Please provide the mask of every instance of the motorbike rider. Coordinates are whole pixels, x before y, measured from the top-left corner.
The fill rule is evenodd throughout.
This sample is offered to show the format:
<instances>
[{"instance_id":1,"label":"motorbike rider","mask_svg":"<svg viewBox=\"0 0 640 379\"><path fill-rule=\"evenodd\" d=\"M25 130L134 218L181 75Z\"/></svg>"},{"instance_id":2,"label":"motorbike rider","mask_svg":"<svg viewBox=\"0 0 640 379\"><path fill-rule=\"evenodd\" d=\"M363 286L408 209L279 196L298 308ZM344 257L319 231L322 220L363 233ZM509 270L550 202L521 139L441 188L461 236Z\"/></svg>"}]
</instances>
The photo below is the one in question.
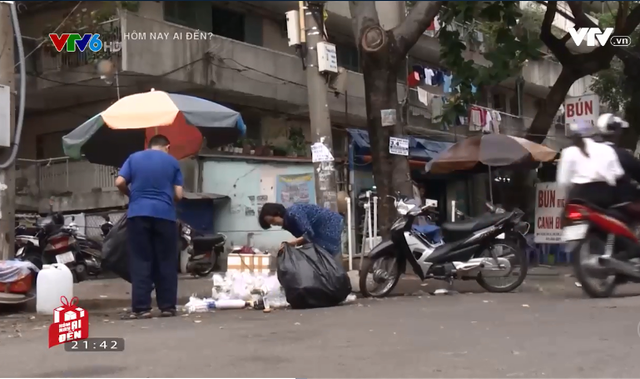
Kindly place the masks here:
<instances>
[{"instance_id":1,"label":"motorbike rider","mask_svg":"<svg viewBox=\"0 0 640 379\"><path fill-rule=\"evenodd\" d=\"M589 124L582 123L570 125L573 145L562 150L558 164L556 181L559 186L567 189L567 197L568 203L575 199L579 199L604 209L616 204L616 185L618 180L624 173L615 150L611 146L604 143L597 142L594 138L598 139L598 129Z\"/></svg>"},{"instance_id":2,"label":"motorbike rider","mask_svg":"<svg viewBox=\"0 0 640 379\"><path fill-rule=\"evenodd\" d=\"M598 119L596 125L600 133L604 138L607 144L611 146L615 151L618 157L620 163L625 173L625 175L618 180L616 195L618 204L626 203L625 209L626 213L636 219L640 220L640 192L637 183L640 183L640 161L634 157L632 153L626 149L619 146L624 129L628 128L629 124L622 119L611 114L603 114Z\"/></svg>"}]
</instances>

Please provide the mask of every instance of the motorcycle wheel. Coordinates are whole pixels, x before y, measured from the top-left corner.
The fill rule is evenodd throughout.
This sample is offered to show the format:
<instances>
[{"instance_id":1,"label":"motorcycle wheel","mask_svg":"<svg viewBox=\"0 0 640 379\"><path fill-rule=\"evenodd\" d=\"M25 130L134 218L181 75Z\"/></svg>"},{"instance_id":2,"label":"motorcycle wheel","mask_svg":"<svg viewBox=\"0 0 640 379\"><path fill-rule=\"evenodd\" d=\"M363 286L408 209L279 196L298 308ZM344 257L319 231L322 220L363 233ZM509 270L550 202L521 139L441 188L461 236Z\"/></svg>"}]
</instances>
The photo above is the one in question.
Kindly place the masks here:
<instances>
[{"instance_id":1,"label":"motorcycle wheel","mask_svg":"<svg viewBox=\"0 0 640 379\"><path fill-rule=\"evenodd\" d=\"M600 278L593 275L591 271L598 265L597 260L598 256L604 254L605 242L594 233L590 232L584 240L580 241L574 249L570 253L573 257L575 275L583 290L590 298L607 298L611 296L615 290L619 281L615 275L609 275L603 274L604 277ZM596 255L591 253L596 251Z\"/></svg>"},{"instance_id":2,"label":"motorcycle wheel","mask_svg":"<svg viewBox=\"0 0 640 379\"><path fill-rule=\"evenodd\" d=\"M86 266L82 264L77 264L72 271L74 280L74 283L79 283L84 281L88 279L88 272Z\"/></svg>"},{"instance_id":3,"label":"motorcycle wheel","mask_svg":"<svg viewBox=\"0 0 640 379\"><path fill-rule=\"evenodd\" d=\"M506 286L497 286L492 284L488 281L492 277L484 277L481 270L476 279L476 280L479 285L489 292L494 293L505 293L513 291L523 283L527 275L528 269L528 261L524 247L520 246L517 242L506 238L505 240L496 245L503 245L509 247L520 266L520 271L516 280L516 281Z\"/></svg>"},{"instance_id":4,"label":"motorcycle wheel","mask_svg":"<svg viewBox=\"0 0 640 379\"><path fill-rule=\"evenodd\" d=\"M396 286L400 278L401 274L399 268L398 261L394 254L390 252L390 253L380 256L375 259L370 259L365 262L359 274L359 285L361 294L365 297L370 297L379 298L387 296ZM374 283L380 283L380 280L385 279L386 285L379 291L369 291L367 284L367 280L370 274ZM380 264L386 260L391 262L391 268L386 270L386 271L380 268ZM388 277L394 275L390 278Z\"/></svg>"}]
</instances>

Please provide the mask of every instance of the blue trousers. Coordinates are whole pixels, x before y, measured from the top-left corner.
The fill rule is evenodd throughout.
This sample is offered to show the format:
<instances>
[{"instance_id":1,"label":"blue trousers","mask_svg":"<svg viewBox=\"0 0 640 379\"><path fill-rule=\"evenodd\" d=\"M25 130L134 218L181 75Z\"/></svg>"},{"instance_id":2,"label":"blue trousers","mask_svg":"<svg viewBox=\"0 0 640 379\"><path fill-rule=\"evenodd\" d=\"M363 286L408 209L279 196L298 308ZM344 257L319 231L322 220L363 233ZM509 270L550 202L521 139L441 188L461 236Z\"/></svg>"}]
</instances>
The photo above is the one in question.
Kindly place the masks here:
<instances>
[{"instance_id":1,"label":"blue trousers","mask_svg":"<svg viewBox=\"0 0 640 379\"><path fill-rule=\"evenodd\" d=\"M130 257L129 256L132 290L132 312L139 312L149 311L151 307L151 293L155 284L157 306L161 310L175 310L177 301L178 271L178 234L176 222L152 217L132 217L127 220L127 233Z\"/></svg>"}]
</instances>

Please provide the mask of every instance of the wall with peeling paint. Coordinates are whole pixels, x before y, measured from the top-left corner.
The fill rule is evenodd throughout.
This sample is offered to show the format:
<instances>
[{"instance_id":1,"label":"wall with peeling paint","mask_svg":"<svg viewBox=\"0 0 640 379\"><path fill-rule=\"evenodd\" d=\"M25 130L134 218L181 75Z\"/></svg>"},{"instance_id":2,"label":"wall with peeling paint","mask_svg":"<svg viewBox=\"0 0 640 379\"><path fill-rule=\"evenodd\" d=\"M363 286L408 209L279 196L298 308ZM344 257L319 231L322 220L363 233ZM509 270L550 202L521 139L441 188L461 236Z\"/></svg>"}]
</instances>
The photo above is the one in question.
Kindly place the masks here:
<instances>
[{"instance_id":1,"label":"wall with peeling paint","mask_svg":"<svg viewBox=\"0 0 640 379\"><path fill-rule=\"evenodd\" d=\"M227 236L230 245L241 245L250 244L260 249L275 252L282 241L289 240L293 238L289 233L276 227L265 231L259 226L257 216L262 203L276 201L276 180L279 175L313 174L313 165L309 163L282 163L251 161L236 161L213 159L205 159L202 165L202 192L229 196L231 200L229 207L218 216L219 231ZM311 202L315 203L314 197Z\"/></svg>"}]
</instances>

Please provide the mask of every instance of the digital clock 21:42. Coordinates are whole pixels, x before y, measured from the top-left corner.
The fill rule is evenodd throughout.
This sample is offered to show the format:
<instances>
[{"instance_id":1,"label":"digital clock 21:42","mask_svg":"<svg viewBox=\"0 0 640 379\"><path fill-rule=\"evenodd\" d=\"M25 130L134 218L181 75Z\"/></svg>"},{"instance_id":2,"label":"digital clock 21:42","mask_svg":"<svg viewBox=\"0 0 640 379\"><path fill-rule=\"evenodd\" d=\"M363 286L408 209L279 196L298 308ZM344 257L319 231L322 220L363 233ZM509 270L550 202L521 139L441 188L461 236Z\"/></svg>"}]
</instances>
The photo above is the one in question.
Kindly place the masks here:
<instances>
[{"instance_id":1,"label":"digital clock 21:42","mask_svg":"<svg viewBox=\"0 0 640 379\"><path fill-rule=\"evenodd\" d=\"M124 351L125 345L124 338L87 338L87 339L72 341L64 344L65 346L65 351L74 352L107 352Z\"/></svg>"}]
</instances>

